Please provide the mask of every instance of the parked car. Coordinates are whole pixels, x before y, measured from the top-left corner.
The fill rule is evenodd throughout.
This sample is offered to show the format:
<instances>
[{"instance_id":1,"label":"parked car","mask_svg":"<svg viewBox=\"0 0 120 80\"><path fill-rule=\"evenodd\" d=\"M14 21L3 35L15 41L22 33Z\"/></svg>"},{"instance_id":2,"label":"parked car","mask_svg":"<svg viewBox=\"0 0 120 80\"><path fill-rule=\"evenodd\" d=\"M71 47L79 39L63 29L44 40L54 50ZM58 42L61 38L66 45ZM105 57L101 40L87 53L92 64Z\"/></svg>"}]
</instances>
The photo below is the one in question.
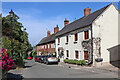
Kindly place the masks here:
<instances>
[{"instance_id":1,"label":"parked car","mask_svg":"<svg viewBox=\"0 0 120 80\"><path fill-rule=\"evenodd\" d=\"M44 62L45 57L48 57L46 55L42 55L39 59L39 62L42 63Z\"/></svg>"},{"instance_id":2,"label":"parked car","mask_svg":"<svg viewBox=\"0 0 120 80\"><path fill-rule=\"evenodd\" d=\"M58 60L55 56L51 55L47 55L44 60L44 64L45 62L48 66L49 63L54 63L58 64Z\"/></svg>"},{"instance_id":3,"label":"parked car","mask_svg":"<svg viewBox=\"0 0 120 80\"><path fill-rule=\"evenodd\" d=\"M35 59L36 62L38 62L40 57L42 56L36 56Z\"/></svg>"},{"instance_id":4,"label":"parked car","mask_svg":"<svg viewBox=\"0 0 120 80\"><path fill-rule=\"evenodd\" d=\"M33 59L31 57L27 57L28 61L29 60Z\"/></svg>"}]
</instances>

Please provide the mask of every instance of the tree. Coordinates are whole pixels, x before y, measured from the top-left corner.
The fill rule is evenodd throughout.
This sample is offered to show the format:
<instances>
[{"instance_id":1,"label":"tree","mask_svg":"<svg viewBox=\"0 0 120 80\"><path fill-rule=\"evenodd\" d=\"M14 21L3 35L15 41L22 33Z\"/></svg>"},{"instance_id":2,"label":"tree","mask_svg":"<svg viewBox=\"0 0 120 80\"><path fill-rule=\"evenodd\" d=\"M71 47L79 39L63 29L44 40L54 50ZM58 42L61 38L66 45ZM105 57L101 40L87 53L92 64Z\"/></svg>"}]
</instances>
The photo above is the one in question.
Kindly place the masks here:
<instances>
[{"instance_id":1,"label":"tree","mask_svg":"<svg viewBox=\"0 0 120 80\"><path fill-rule=\"evenodd\" d=\"M18 63L23 63L23 62L22 58L26 58L23 56L27 55L27 52L32 50L33 49L28 39L28 33L26 32L26 28L24 28L25 27L21 24L23 23L18 22L19 18L15 13L13 17L13 23L12 21L11 23L11 19L10 15L6 15L8 16L2 18L2 35L3 33L2 40L2 47L7 49L8 56L9 54L11 57L11 43L13 40L13 57L16 63L18 62L16 61L22 61ZM11 30L12 30L13 30L13 34L11 34ZM13 28L11 29L11 25ZM10 37L13 36L13 38ZM10 24L12 23L12 25ZM23 28L23 31L22 29Z\"/></svg>"}]
</instances>

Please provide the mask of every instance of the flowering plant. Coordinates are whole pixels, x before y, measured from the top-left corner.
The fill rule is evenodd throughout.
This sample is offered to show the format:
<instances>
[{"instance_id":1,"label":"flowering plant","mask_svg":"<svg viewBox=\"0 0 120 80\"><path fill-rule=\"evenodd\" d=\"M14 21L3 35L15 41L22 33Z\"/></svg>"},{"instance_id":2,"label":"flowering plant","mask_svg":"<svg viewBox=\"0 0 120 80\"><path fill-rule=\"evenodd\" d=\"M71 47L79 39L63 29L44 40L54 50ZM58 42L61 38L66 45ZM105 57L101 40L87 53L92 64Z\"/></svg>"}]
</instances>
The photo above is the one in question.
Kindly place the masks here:
<instances>
[{"instance_id":1,"label":"flowering plant","mask_svg":"<svg viewBox=\"0 0 120 80\"><path fill-rule=\"evenodd\" d=\"M7 55L6 50L7 49L2 48L0 52L2 53L2 60L0 62L0 66L2 70L4 70L9 71L12 67L14 65L14 61L11 57Z\"/></svg>"}]
</instances>

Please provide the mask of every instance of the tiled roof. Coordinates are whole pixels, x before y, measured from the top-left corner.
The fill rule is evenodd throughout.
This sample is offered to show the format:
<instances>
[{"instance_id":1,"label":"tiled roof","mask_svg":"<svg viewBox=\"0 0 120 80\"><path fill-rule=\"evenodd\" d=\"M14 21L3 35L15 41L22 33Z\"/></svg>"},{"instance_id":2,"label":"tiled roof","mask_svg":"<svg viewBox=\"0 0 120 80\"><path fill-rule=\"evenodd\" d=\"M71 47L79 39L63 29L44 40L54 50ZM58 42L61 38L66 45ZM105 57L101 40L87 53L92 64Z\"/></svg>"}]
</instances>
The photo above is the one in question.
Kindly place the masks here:
<instances>
[{"instance_id":1,"label":"tiled roof","mask_svg":"<svg viewBox=\"0 0 120 80\"><path fill-rule=\"evenodd\" d=\"M94 20L104 11L107 7L111 5L110 3L109 5L105 6L105 7L98 10L92 13L85 17L84 15L82 18L81 18L67 25L61 30L55 34L53 34L48 37L43 38L37 45L37 46L42 45L49 43L54 43L55 42L55 38L58 36L60 36L64 34L78 29L91 25Z\"/></svg>"},{"instance_id":2,"label":"tiled roof","mask_svg":"<svg viewBox=\"0 0 120 80\"><path fill-rule=\"evenodd\" d=\"M105 6L105 7L98 10L92 13L87 16L85 16L67 25L54 36L60 36L64 34L78 29L91 25L94 20L104 11L107 7L111 5L110 3L109 5Z\"/></svg>"}]
</instances>

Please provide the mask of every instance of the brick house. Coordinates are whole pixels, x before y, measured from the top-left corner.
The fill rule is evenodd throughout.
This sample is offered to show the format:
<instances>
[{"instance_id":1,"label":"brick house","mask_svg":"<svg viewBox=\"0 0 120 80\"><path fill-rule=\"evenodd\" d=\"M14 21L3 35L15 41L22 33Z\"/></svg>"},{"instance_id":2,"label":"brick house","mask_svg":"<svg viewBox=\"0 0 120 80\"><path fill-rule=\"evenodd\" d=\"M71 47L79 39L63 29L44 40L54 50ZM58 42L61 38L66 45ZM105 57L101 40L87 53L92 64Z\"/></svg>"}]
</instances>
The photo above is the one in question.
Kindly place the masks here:
<instances>
[{"instance_id":1,"label":"brick house","mask_svg":"<svg viewBox=\"0 0 120 80\"><path fill-rule=\"evenodd\" d=\"M52 53L50 54L54 53L56 47L55 44L55 35L59 30L58 24L54 29L54 33L52 34L50 34L50 31L47 31L47 37L45 37L38 43L36 48L37 52L37 55L41 55L41 52L45 51L43 52L46 53Z\"/></svg>"}]
</instances>

